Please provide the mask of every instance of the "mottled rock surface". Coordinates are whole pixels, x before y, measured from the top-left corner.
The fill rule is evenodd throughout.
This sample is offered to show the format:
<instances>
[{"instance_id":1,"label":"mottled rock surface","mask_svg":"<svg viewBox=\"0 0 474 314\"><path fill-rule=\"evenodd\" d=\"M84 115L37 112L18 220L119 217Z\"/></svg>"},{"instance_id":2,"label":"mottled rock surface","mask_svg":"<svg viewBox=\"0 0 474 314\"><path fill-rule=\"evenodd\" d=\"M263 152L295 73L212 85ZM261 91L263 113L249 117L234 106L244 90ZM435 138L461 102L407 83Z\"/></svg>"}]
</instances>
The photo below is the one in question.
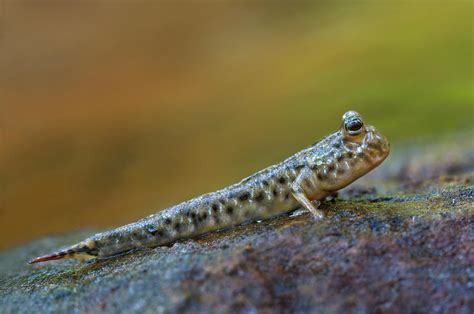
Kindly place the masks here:
<instances>
[{"instance_id":1,"label":"mottled rock surface","mask_svg":"<svg viewBox=\"0 0 474 314\"><path fill-rule=\"evenodd\" d=\"M374 173L339 193L339 197L322 205L328 219L314 223L306 213L296 217L284 216L271 221L246 225L229 231L207 235L199 239L179 242L170 247L139 251L106 260L83 262L68 260L30 266L25 262L35 256L81 240L93 231L85 231L65 236L45 238L0 254L0 312L168 312L240 312L401 313L472 313L474 308L474 148L471 133L431 142L421 142L392 148L393 153L387 162Z\"/></svg>"}]
</instances>

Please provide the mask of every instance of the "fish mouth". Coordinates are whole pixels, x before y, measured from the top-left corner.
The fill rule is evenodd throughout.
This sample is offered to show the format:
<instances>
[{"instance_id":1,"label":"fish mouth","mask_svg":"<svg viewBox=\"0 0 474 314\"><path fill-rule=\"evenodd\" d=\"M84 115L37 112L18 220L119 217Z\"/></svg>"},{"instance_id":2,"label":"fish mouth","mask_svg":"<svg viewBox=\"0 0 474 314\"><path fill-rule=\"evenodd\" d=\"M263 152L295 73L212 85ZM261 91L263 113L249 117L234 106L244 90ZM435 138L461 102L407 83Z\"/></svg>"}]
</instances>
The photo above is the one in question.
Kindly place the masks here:
<instances>
[{"instance_id":1,"label":"fish mouth","mask_svg":"<svg viewBox=\"0 0 474 314\"><path fill-rule=\"evenodd\" d=\"M386 150L385 150L376 156L372 158L371 162L372 164L370 170L371 170L379 166L389 155L389 149L388 149Z\"/></svg>"}]
</instances>

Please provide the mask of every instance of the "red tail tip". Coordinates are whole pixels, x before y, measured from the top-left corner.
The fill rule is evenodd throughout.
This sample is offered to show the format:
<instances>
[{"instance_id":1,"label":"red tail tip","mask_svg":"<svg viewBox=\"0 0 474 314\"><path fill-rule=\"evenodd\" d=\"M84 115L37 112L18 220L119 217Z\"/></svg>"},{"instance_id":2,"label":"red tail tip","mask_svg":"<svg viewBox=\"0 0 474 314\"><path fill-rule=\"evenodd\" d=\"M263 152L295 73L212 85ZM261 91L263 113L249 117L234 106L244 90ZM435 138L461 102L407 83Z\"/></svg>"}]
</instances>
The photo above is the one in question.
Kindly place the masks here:
<instances>
[{"instance_id":1,"label":"red tail tip","mask_svg":"<svg viewBox=\"0 0 474 314\"><path fill-rule=\"evenodd\" d=\"M38 257L28 262L28 264L32 264L49 261L51 260L55 260L60 259L64 257L64 255L56 254L52 253L54 254L50 254Z\"/></svg>"}]
</instances>

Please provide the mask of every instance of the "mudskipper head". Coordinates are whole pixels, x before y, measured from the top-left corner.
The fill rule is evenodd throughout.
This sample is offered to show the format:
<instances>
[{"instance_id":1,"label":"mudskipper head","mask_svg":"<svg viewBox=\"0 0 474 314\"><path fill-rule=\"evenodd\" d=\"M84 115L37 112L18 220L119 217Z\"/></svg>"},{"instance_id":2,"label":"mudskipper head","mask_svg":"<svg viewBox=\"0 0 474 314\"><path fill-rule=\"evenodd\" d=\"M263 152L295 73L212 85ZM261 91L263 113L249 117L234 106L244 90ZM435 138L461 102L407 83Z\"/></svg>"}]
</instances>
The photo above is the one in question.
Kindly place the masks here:
<instances>
[{"instance_id":1,"label":"mudskipper head","mask_svg":"<svg viewBox=\"0 0 474 314\"><path fill-rule=\"evenodd\" d=\"M344 187L370 171L383 162L389 153L389 144L383 135L376 130L373 126L365 124L361 116L356 111L350 111L343 114L341 128L331 136L329 141L324 143L330 147L326 160L318 169L317 173L320 183L321 188L328 191L335 191Z\"/></svg>"}]
</instances>

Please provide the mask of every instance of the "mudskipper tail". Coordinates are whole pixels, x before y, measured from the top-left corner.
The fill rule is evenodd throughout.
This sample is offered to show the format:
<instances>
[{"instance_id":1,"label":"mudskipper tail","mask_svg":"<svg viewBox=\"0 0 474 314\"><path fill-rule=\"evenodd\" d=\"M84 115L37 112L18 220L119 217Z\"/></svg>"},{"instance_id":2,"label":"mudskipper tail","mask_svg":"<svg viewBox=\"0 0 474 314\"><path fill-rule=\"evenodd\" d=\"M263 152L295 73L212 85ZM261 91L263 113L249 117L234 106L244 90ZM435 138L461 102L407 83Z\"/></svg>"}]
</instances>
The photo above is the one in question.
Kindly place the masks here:
<instances>
[{"instance_id":1,"label":"mudskipper tail","mask_svg":"<svg viewBox=\"0 0 474 314\"><path fill-rule=\"evenodd\" d=\"M93 240L86 240L77 244L62 250L49 254L37 257L27 263L31 264L43 262L67 258L75 258L88 259L97 257L99 252Z\"/></svg>"}]
</instances>

